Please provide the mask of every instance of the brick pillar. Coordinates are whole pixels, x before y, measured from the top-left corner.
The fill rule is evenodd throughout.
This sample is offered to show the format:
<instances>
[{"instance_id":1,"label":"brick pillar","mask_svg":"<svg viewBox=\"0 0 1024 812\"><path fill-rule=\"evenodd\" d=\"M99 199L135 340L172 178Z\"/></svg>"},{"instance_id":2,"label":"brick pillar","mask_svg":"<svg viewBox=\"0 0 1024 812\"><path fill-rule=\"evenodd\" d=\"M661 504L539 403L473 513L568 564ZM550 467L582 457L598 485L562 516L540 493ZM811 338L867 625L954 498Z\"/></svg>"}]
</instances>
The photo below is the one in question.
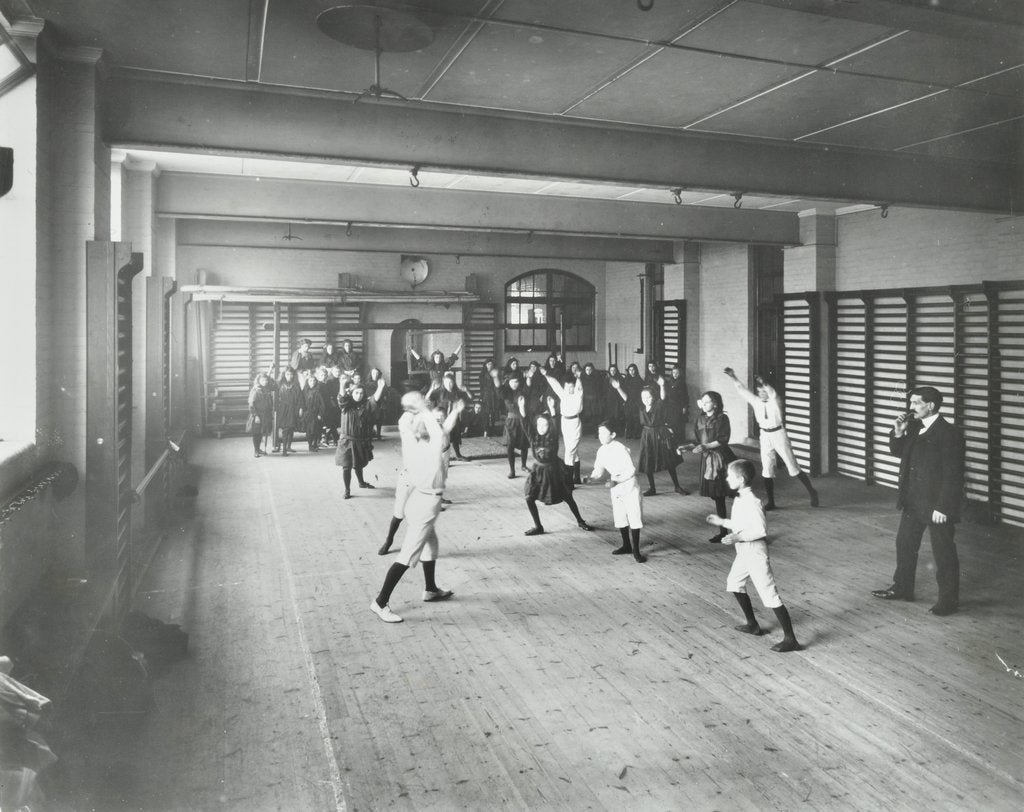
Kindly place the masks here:
<instances>
[{"instance_id":1,"label":"brick pillar","mask_svg":"<svg viewBox=\"0 0 1024 812\"><path fill-rule=\"evenodd\" d=\"M686 345L686 367L685 375L692 402L700 386L701 345L700 336L700 276L701 272L700 253L700 243L687 241L675 243L675 267L678 271L674 273L673 295L668 297L668 268L666 268L666 298L680 298L686 301L686 330L684 338ZM694 407L690 404L691 414Z\"/></svg>"},{"instance_id":2,"label":"brick pillar","mask_svg":"<svg viewBox=\"0 0 1024 812\"><path fill-rule=\"evenodd\" d=\"M38 40L37 81L38 92L37 213L37 364L40 371L37 388L37 443L40 458L72 462L83 476L86 470L87 427L86 423L87 349L89 330L86 314L86 242L110 237L110 157L99 132L97 64L102 52L91 48L57 49L50 41L45 30ZM81 489L63 510L62 530L66 533L60 555L69 566L85 568L85 507Z\"/></svg>"},{"instance_id":3,"label":"brick pillar","mask_svg":"<svg viewBox=\"0 0 1024 812\"><path fill-rule=\"evenodd\" d=\"M837 217L833 214L811 210L799 213L801 245L785 249L785 266L784 287L785 293L812 291L823 292L836 290L837 254ZM818 377L815 383L819 396L818 435L816 442L818 453L818 470L828 474L829 422L828 418L832 405L829 400L830 394L828 383L834 356L834 348L832 344L833 326L829 323L827 311L822 302L817 337L820 362Z\"/></svg>"}]
</instances>

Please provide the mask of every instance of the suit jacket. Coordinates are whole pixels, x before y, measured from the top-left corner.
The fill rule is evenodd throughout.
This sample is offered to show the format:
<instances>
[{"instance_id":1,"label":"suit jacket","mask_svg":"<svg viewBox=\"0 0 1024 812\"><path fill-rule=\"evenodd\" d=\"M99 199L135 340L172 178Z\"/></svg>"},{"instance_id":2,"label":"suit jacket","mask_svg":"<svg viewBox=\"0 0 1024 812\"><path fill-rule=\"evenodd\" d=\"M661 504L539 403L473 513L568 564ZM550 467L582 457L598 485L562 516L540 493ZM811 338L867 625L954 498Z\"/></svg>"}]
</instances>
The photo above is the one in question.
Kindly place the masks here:
<instances>
[{"instance_id":1,"label":"suit jacket","mask_svg":"<svg viewBox=\"0 0 1024 812\"><path fill-rule=\"evenodd\" d=\"M922 423L914 420L902 437L897 437L890 430L889 441L890 452L900 458L898 506L911 511L923 522L931 522L932 511L944 513L952 523L960 519L964 480L964 442L961 432L940 415L926 432L921 433Z\"/></svg>"}]
</instances>

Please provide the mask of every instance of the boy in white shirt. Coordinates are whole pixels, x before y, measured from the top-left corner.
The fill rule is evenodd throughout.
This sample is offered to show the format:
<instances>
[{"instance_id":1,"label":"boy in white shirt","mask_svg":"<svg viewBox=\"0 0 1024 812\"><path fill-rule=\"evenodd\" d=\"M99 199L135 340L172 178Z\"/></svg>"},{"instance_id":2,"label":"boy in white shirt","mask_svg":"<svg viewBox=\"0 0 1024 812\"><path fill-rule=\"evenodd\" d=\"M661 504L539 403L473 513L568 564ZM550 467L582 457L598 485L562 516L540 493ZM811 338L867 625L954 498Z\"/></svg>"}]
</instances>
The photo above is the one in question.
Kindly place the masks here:
<instances>
[{"instance_id":1,"label":"boy in white shirt","mask_svg":"<svg viewBox=\"0 0 1024 812\"><path fill-rule=\"evenodd\" d=\"M599 481L608 475L614 525L620 530L623 545L613 551L613 555L633 554L634 559L641 564L647 560L640 552L640 531L643 526L642 517L642 496L635 474L635 468L628 448L616 440L616 432L612 421L603 421L598 428L598 435L601 445L597 452L593 471L583 482Z\"/></svg>"},{"instance_id":2,"label":"boy in white shirt","mask_svg":"<svg viewBox=\"0 0 1024 812\"><path fill-rule=\"evenodd\" d=\"M751 489L750 484L756 474L753 463L740 458L730 463L727 470L727 483L730 488L739 492L732 506L731 518L725 519L713 514L706 516L707 523L728 529L729 533L720 540L724 544L735 544L736 557L727 579L727 590L734 594L746 618L746 624L735 627L739 631L757 636L764 634L754 614L750 598L746 591L747 581L752 581L764 605L773 610L784 632L783 640L771 647L773 651L786 652L801 650L802 646L796 640L790 616L777 591L767 547L767 531L764 510L760 501Z\"/></svg>"},{"instance_id":3,"label":"boy in white shirt","mask_svg":"<svg viewBox=\"0 0 1024 812\"><path fill-rule=\"evenodd\" d=\"M774 498L774 481L776 466L776 454L781 458L790 476L797 477L807 491L812 507L819 507L819 497L807 474L800 469L785 427L781 401L776 390L759 375L755 375L756 393L752 392L740 381L732 368L726 367L723 372L732 379L740 395L750 404L760 429L759 436L762 465L762 474L768 499L766 510L776 509Z\"/></svg>"}]
</instances>

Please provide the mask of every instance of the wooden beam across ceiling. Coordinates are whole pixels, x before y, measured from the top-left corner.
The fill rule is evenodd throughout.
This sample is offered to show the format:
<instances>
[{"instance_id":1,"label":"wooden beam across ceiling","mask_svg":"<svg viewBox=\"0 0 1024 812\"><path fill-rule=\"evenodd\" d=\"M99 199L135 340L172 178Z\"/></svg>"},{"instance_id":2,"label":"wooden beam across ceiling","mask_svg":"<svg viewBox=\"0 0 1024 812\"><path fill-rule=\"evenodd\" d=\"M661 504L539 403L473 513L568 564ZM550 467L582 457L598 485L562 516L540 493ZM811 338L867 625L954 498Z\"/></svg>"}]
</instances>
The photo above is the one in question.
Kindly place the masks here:
<instances>
[{"instance_id":1,"label":"wooden beam across ceiling","mask_svg":"<svg viewBox=\"0 0 1024 812\"><path fill-rule=\"evenodd\" d=\"M294 225L277 222L213 222L201 220L180 220L176 232L179 245L215 247L249 247L286 250L319 250L402 253L434 255L525 257L571 259L588 259L605 261L670 263L675 261L675 244L671 241L644 239L627 239L481 231L434 230L355 225ZM291 240L284 236L290 226Z\"/></svg>"},{"instance_id":2,"label":"wooden beam across ceiling","mask_svg":"<svg viewBox=\"0 0 1024 812\"><path fill-rule=\"evenodd\" d=\"M107 82L103 137L109 143L130 147L413 167L463 173L559 178L657 187L724 191L852 202L1011 213L1024 203L1017 174L1002 165L983 161L956 161L915 154L857 150L804 143L734 137L687 131L597 126L593 123L467 112L423 104L353 103L348 96L315 91L289 92L227 82L187 83L130 71L118 72Z\"/></svg>"},{"instance_id":3,"label":"wooden beam across ceiling","mask_svg":"<svg viewBox=\"0 0 1024 812\"><path fill-rule=\"evenodd\" d=\"M627 238L631 239L724 241L789 245L799 244L799 220L796 213L725 208L564 198L549 196L319 182L252 177L197 175L166 173L160 177L156 212L161 216L189 219L294 222L412 227L418 229L495 231L530 236L540 234Z\"/></svg>"}]
</instances>

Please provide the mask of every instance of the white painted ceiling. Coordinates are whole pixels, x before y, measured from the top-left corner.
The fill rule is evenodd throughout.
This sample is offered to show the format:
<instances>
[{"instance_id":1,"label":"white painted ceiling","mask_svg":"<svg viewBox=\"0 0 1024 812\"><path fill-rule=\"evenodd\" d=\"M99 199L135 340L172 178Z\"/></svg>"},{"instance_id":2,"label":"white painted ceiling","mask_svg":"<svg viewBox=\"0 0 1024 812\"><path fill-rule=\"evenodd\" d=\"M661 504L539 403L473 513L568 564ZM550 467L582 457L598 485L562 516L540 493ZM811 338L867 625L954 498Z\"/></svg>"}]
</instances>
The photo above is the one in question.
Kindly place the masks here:
<instances>
[{"instance_id":1,"label":"white painted ceiling","mask_svg":"<svg viewBox=\"0 0 1024 812\"><path fill-rule=\"evenodd\" d=\"M1010 0L658 0L646 12L633 0L436 0L402 3L375 0L380 5L418 13L433 27L433 41L418 51L382 53L380 83L417 104L441 105L468 111L495 110L617 127L660 128L778 141L988 161L1018 170L1024 139L1024 3ZM119 70L252 83L276 88L313 89L354 97L374 82L374 53L333 40L316 27L317 14L339 3L293 0L0 0L5 15L45 17L64 44L102 48L108 64ZM133 150L130 159L155 162L162 170L407 185L407 170ZM669 190L540 179L423 172L423 186L673 204ZM843 202L748 196L743 208L845 210ZM682 192L682 203L717 206L734 204L728 189Z\"/></svg>"}]
</instances>

